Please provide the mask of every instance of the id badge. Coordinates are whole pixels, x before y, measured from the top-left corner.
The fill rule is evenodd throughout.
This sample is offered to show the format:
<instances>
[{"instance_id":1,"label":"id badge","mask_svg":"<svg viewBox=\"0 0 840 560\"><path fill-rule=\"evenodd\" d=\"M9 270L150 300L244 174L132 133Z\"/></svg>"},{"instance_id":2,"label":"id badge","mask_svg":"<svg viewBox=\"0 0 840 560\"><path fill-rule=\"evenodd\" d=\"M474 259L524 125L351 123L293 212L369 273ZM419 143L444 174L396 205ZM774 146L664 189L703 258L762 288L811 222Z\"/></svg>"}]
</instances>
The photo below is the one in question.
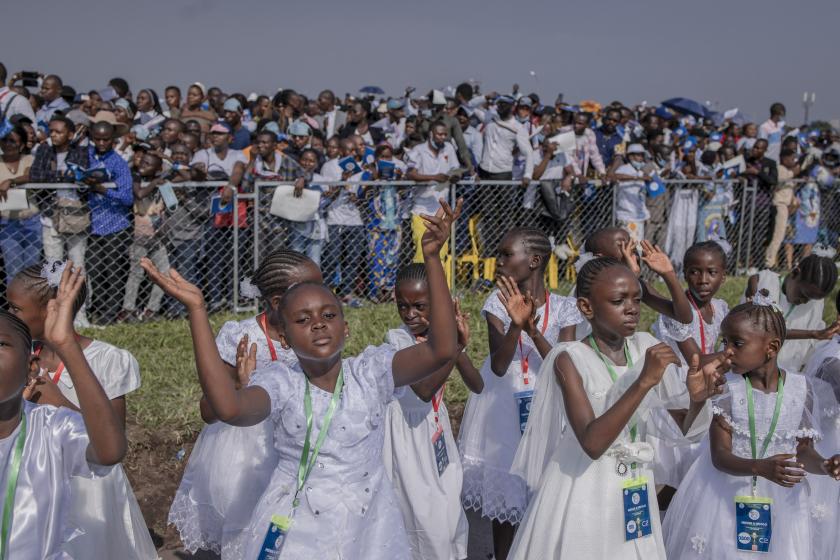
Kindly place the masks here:
<instances>
[{"instance_id":1,"label":"id badge","mask_svg":"<svg viewBox=\"0 0 840 560\"><path fill-rule=\"evenodd\" d=\"M531 404L534 390L525 390L527 391L518 392L514 394L517 404L518 413L520 428L520 435L524 434L530 412Z\"/></svg>"},{"instance_id":2,"label":"id badge","mask_svg":"<svg viewBox=\"0 0 840 560\"><path fill-rule=\"evenodd\" d=\"M271 518L266 535L261 547L257 560L278 560L279 558L289 530L292 523L291 517L275 515Z\"/></svg>"},{"instance_id":3,"label":"id badge","mask_svg":"<svg viewBox=\"0 0 840 560\"><path fill-rule=\"evenodd\" d=\"M445 439L442 428L439 426L432 438L432 442L436 464L437 466L438 475L441 476L449 464L448 454Z\"/></svg>"},{"instance_id":4,"label":"id badge","mask_svg":"<svg viewBox=\"0 0 840 560\"><path fill-rule=\"evenodd\" d=\"M751 552L769 552L771 539L772 517L772 499L763 497L741 496L735 496L736 525L736 542L737 550Z\"/></svg>"},{"instance_id":5,"label":"id badge","mask_svg":"<svg viewBox=\"0 0 840 560\"><path fill-rule=\"evenodd\" d=\"M625 527L625 541L628 542L640 538L651 535L652 531L648 492L648 482L646 478L638 477L624 483L622 492Z\"/></svg>"}]
</instances>

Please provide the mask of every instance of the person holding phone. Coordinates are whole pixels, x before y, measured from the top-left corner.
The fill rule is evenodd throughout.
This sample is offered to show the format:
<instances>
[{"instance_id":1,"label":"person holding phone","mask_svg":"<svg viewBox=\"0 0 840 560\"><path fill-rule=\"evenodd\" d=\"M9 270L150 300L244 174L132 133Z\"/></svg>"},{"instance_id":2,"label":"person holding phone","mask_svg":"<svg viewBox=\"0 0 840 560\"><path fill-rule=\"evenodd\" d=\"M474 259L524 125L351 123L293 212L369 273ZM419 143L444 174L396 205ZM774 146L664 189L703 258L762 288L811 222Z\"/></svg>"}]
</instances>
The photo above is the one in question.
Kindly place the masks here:
<instances>
[{"instance_id":1,"label":"person holding phone","mask_svg":"<svg viewBox=\"0 0 840 560\"><path fill-rule=\"evenodd\" d=\"M16 115L23 115L35 123L35 114L28 100L11 89L17 77L20 73L11 76L13 77L9 82L9 87L0 87L0 122L4 119L9 119ZM0 61L0 86L6 84L7 74L7 69Z\"/></svg>"}]
</instances>

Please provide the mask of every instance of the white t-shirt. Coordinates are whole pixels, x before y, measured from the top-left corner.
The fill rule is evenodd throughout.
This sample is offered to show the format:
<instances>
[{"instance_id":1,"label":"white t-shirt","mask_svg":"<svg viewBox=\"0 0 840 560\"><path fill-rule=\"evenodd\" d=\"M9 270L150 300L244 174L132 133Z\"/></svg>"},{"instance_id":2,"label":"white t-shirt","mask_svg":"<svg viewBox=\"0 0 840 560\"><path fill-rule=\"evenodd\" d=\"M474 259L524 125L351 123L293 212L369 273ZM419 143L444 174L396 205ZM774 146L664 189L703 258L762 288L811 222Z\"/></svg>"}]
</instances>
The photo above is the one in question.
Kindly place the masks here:
<instances>
[{"instance_id":1,"label":"white t-shirt","mask_svg":"<svg viewBox=\"0 0 840 560\"><path fill-rule=\"evenodd\" d=\"M450 142L446 142L436 155L427 141L411 149L407 154L408 162L408 169L415 169L422 175L448 174L452 171L458 169L460 164L456 153ZM414 187L414 201L412 209L412 214L427 214L434 215L439 207L439 199L447 197L448 189L448 183L437 183L433 185Z\"/></svg>"},{"instance_id":2,"label":"white t-shirt","mask_svg":"<svg viewBox=\"0 0 840 560\"><path fill-rule=\"evenodd\" d=\"M638 177L639 181L621 181L617 183L616 188L617 199L616 210L616 218L621 221L643 221L650 218L650 214L646 206L646 187L645 182L641 179L644 175L644 171L635 169L631 164L624 164L616 170L616 174Z\"/></svg>"},{"instance_id":3,"label":"white t-shirt","mask_svg":"<svg viewBox=\"0 0 840 560\"><path fill-rule=\"evenodd\" d=\"M204 165L208 174L217 171L223 171L229 178L232 174L236 163L240 161L243 165L247 165L248 159L241 150L228 149L227 153L224 159L220 159L217 153L212 149L205 149L197 152L190 163L194 165L199 163Z\"/></svg>"},{"instance_id":4,"label":"white t-shirt","mask_svg":"<svg viewBox=\"0 0 840 560\"><path fill-rule=\"evenodd\" d=\"M56 152L56 171L62 173L67 172L66 159L69 152ZM79 200L78 193L73 189L57 189L56 194L57 198L71 200Z\"/></svg>"}]
</instances>

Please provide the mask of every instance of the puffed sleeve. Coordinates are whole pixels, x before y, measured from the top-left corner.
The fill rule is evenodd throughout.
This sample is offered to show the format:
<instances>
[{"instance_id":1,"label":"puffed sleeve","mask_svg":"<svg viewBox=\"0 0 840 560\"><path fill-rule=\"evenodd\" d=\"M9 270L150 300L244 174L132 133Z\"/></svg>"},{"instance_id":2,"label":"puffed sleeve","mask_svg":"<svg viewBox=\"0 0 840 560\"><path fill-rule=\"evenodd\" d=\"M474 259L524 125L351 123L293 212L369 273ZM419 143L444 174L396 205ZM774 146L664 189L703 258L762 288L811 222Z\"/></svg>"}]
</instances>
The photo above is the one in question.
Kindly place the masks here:
<instances>
[{"instance_id":1,"label":"puffed sleeve","mask_svg":"<svg viewBox=\"0 0 840 560\"><path fill-rule=\"evenodd\" d=\"M141 384L140 367L135 357L126 350L102 343L102 347L88 359L91 368L109 399L114 399L125 395L138 389Z\"/></svg>"},{"instance_id":2,"label":"puffed sleeve","mask_svg":"<svg viewBox=\"0 0 840 560\"><path fill-rule=\"evenodd\" d=\"M584 318L577 306L577 298L569 296L559 296L552 294L552 303L556 305L556 314L552 318L556 323L560 329L570 326L579 324L583 322Z\"/></svg>"},{"instance_id":3,"label":"puffed sleeve","mask_svg":"<svg viewBox=\"0 0 840 560\"><path fill-rule=\"evenodd\" d=\"M668 338L677 342L683 342L693 337L695 330L695 325L697 321L697 316L695 312L692 312L692 322L688 324L682 323L672 318L660 314L656 326L656 331L661 338Z\"/></svg>"},{"instance_id":4,"label":"puffed sleeve","mask_svg":"<svg viewBox=\"0 0 840 560\"><path fill-rule=\"evenodd\" d=\"M500 291L496 290L493 290L485 301L485 302L481 310L481 315L486 321L487 317L487 314L491 314L506 324L509 319L506 309L499 299L498 295Z\"/></svg>"},{"instance_id":5,"label":"puffed sleeve","mask_svg":"<svg viewBox=\"0 0 840 560\"><path fill-rule=\"evenodd\" d=\"M88 478L102 477L108 474L113 466L99 465L88 461L87 453L90 442L83 419L80 413L61 406L53 411L49 424L51 439L59 445L64 469L64 478L68 479L72 476Z\"/></svg>"},{"instance_id":6,"label":"puffed sleeve","mask_svg":"<svg viewBox=\"0 0 840 560\"><path fill-rule=\"evenodd\" d=\"M220 355L223 361L230 365L235 366L236 364L237 347L242 335L242 330L240 324L235 321L228 321L223 324L216 337L216 344Z\"/></svg>"},{"instance_id":7,"label":"puffed sleeve","mask_svg":"<svg viewBox=\"0 0 840 560\"><path fill-rule=\"evenodd\" d=\"M301 380L302 372L292 370L287 366L279 362L274 362L254 371L250 378L248 387L257 386L265 390L269 397L271 404L270 416L274 417L280 414L291 398L295 396Z\"/></svg>"},{"instance_id":8,"label":"puffed sleeve","mask_svg":"<svg viewBox=\"0 0 840 560\"><path fill-rule=\"evenodd\" d=\"M356 357L348 360L355 376L366 391L382 403L387 404L394 398L393 359L398 350L390 344L384 344L379 346L369 346L360 354Z\"/></svg>"}]
</instances>

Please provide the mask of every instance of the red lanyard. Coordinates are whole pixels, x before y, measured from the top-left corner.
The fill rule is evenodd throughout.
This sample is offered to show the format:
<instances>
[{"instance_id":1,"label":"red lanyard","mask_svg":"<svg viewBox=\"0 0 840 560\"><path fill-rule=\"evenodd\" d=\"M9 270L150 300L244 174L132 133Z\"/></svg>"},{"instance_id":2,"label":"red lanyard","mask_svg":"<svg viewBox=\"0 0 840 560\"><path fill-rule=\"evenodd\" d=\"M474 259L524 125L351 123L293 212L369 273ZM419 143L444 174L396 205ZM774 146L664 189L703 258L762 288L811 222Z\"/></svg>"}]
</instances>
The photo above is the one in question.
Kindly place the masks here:
<instances>
[{"instance_id":1,"label":"red lanyard","mask_svg":"<svg viewBox=\"0 0 840 560\"><path fill-rule=\"evenodd\" d=\"M52 383L57 384L65 368L63 362L60 362L55 371L52 379ZM36 357L39 357L43 346L43 344L36 349L34 353Z\"/></svg>"},{"instance_id":2,"label":"red lanyard","mask_svg":"<svg viewBox=\"0 0 840 560\"><path fill-rule=\"evenodd\" d=\"M524 353L523 348L521 334L519 340L519 345L521 361L521 366L523 374L523 381L525 385L529 385L529 356L532 350L530 348L527 354ZM544 336L547 329L548 319L550 312L550 295L548 291L545 292L545 309L543 317L543 322L540 333Z\"/></svg>"},{"instance_id":3,"label":"red lanyard","mask_svg":"<svg viewBox=\"0 0 840 560\"><path fill-rule=\"evenodd\" d=\"M266 339L267 344L270 354L272 363L278 359L276 351L274 344L269 335L267 330L266 319L266 315L267 314L263 313L258 316L257 322L261 327Z\"/></svg>"},{"instance_id":4,"label":"red lanyard","mask_svg":"<svg viewBox=\"0 0 840 560\"><path fill-rule=\"evenodd\" d=\"M435 422L438 427L440 427L439 416L438 412L443 398L446 384L444 383L433 397L432 402L435 418Z\"/></svg>"},{"instance_id":5,"label":"red lanyard","mask_svg":"<svg viewBox=\"0 0 840 560\"><path fill-rule=\"evenodd\" d=\"M703 354L707 354L705 331L705 322L702 314L690 291L688 293L688 298L692 306L697 312L699 318L700 332L701 350ZM712 305L712 322L714 322L714 308ZM711 349L709 349L707 353L711 353ZM714 344L714 341L711 342Z\"/></svg>"}]
</instances>

